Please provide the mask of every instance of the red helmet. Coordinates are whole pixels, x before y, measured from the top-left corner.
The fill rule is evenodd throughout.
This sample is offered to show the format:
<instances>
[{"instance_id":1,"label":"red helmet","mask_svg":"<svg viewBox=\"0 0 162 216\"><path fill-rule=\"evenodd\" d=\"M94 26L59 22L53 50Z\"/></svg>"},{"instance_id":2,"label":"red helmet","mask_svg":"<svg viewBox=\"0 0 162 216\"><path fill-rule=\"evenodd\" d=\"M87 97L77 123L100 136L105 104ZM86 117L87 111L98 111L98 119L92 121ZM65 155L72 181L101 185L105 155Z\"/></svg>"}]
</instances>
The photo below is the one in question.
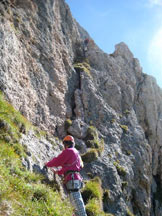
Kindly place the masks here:
<instances>
[{"instance_id":1,"label":"red helmet","mask_svg":"<svg viewBox=\"0 0 162 216\"><path fill-rule=\"evenodd\" d=\"M72 136L68 135L63 139L63 143L65 141L70 141L74 143L74 138Z\"/></svg>"}]
</instances>

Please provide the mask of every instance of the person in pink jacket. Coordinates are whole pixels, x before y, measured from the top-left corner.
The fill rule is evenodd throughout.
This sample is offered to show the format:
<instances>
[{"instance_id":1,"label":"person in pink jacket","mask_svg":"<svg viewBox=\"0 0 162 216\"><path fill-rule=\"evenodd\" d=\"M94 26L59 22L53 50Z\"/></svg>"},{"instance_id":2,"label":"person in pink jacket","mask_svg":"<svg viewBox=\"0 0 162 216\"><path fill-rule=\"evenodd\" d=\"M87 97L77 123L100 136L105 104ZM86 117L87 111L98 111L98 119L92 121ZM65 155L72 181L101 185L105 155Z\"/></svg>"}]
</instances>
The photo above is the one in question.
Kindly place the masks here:
<instances>
[{"instance_id":1,"label":"person in pink jacket","mask_svg":"<svg viewBox=\"0 0 162 216\"><path fill-rule=\"evenodd\" d=\"M63 175L64 177L64 184L69 194L70 198L70 200L74 208L75 212L75 216L87 216L85 209L84 203L79 189L81 188L82 182L82 178L80 174L80 170L83 166L83 163L80 156L78 151L75 148L75 142L73 137L69 135L63 139L64 149L58 156L54 158L50 161L45 164L46 167L61 167L61 169L60 170L55 172L59 175Z\"/></svg>"}]
</instances>

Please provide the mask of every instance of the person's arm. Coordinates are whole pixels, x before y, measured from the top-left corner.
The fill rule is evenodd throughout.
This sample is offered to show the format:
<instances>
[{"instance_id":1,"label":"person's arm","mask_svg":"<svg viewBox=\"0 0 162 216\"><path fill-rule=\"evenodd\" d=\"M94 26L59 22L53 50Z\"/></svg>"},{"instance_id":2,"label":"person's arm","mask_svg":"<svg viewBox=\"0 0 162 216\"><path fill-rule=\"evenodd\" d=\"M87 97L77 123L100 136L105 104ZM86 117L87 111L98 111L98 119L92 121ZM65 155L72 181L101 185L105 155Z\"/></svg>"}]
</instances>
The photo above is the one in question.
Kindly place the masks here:
<instances>
[{"instance_id":1,"label":"person's arm","mask_svg":"<svg viewBox=\"0 0 162 216\"><path fill-rule=\"evenodd\" d=\"M58 156L54 158L50 161L45 164L45 166L50 167L56 167L63 166L63 165L66 161L67 160L66 151L64 151L66 150L62 151L62 153L58 155Z\"/></svg>"},{"instance_id":2,"label":"person's arm","mask_svg":"<svg viewBox=\"0 0 162 216\"><path fill-rule=\"evenodd\" d=\"M84 166L84 164L80 155L79 154L80 165L82 169Z\"/></svg>"},{"instance_id":3,"label":"person's arm","mask_svg":"<svg viewBox=\"0 0 162 216\"><path fill-rule=\"evenodd\" d=\"M50 169L56 174L61 175L65 174L64 173L64 169L63 168L59 170Z\"/></svg>"}]
</instances>

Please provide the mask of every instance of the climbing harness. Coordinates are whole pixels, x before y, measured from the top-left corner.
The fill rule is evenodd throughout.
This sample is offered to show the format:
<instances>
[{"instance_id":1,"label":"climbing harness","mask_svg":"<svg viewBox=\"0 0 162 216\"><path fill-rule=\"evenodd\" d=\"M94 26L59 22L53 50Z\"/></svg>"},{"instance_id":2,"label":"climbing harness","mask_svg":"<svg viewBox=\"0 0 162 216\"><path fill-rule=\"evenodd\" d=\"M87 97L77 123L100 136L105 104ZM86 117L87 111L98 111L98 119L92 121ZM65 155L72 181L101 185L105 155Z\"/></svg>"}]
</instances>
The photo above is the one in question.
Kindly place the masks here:
<instances>
[{"instance_id":1,"label":"climbing harness","mask_svg":"<svg viewBox=\"0 0 162 216\"><path fill-rule=\"evenodd\" d=\"M66 172L65 177L68 175L71 175L71 178L73 178L66 183L65 182L65 186L68 191L72 191L75 192L79 190L83 187L83 183L82 180L74 179L74 175L75 173L79 173L79 171L76 171L70 170Z\"/></svg>"}]
</instances>

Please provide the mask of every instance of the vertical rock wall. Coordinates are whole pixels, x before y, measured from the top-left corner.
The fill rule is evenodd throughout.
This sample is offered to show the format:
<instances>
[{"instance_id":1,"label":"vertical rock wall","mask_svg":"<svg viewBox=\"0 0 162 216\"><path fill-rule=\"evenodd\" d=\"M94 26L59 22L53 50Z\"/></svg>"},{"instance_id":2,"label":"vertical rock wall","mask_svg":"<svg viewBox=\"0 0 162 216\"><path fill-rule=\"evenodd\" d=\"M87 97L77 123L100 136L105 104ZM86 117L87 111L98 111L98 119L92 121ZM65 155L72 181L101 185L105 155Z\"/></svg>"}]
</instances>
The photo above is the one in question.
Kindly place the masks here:
<instances>
[{"instance_id":1,"label":"vertical rock wall","mask_svg":"<svg viewBox=\"0 0 162 216\"><path fill-rule=\"evenodd\" d=\"M99 176L102 181L103 190L110 190L110 198L103 201L103 211L112 213L117 216L127 215L127 208L137 216L158 216L162 213L161 195L158 191L162 189L162 138L161 134L162 124L162 92L153 78L143 73L138 60L133 55L125 43L116 44L114 54L107 54L97 47L86 31L74 20L68 7L63 0L48 0L44 1L34 0L30 1L14 0L10 6L9 1L4 4L0 3L0 55L1 59L0 66L0 88L10 103L36 125L60 137L68 133L72 134L80 146L80 152L85 153L90 149L87 145L88 127L96 128L97 140L104 140L104 149L99 154L97 159L85 164L84 177L90 179L87 173L91 172L91 177ZM84 54L83 47L83 41L85 37L89 37L88 51ZM65 125L66 119L71 119L71 125L67 129Z\"/></svg>"}]
</instances>

